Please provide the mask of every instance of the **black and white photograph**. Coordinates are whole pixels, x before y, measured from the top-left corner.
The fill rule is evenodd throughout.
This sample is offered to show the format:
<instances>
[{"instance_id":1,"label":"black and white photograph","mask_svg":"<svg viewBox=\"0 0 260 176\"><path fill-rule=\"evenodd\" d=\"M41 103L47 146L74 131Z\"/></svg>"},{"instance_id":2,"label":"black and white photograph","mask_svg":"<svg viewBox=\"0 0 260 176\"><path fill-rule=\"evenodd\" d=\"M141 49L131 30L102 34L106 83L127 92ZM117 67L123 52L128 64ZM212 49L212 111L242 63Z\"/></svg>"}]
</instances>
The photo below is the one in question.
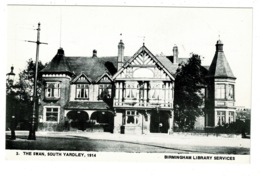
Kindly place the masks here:
<instances>
[{"instance_id":1,"label":"black and white photograph","mask_svg":"<svg viewBox=\"0 0 260 176\"><path fill-rule=\"evenodd\" d=\"M6 18L7 34L6 39L5 90L6 94L5 105L5 151L7 160L48 160L109 161L114 159L118 161L152 161L182 163L237 163L250 164L251 150L251 123L253 36L253 7L147 6L102 5L48 4L7 4L6 9Z\"/></svg>"}]
</instances>

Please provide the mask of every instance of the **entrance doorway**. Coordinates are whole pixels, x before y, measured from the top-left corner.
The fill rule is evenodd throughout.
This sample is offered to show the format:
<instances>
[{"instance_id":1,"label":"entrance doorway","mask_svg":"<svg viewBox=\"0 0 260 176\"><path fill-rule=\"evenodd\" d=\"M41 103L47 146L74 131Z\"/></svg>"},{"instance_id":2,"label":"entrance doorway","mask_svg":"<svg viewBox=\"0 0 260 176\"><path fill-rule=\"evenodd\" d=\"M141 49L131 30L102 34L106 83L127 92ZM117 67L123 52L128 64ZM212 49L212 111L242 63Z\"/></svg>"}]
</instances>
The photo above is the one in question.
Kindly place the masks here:
<instances>
[{"instance_id":1,"label":"entrance doorway","mask_svg":"<svg viewBox=\"0 0 260 176\"><path fill-rule=\"evenodd\" d=\"M151 133L168 133L168 130L170 126L169 124L170 112L166 111L152 111L151 113L150 130Z\"/></svg>"},{"instance_id":2,"label":"entrance doorway","mask_svg":"<svg viewBox=\"0 0 260 176\"><path fill-rule=\"evenodd\" d=\"M113 133L114 123L114 114L112 112L106 111L97 111L92 114L90 119L95 122L94 127L95 129L95 125L97 127L102 127L104 130L104 132L109 132Z\"/></svg>"},{"instance_id":3,"label":"entrance doorway","mask_svg":"<svg viewBox=\"0 0 260 176\"><path fill-rule=\"evenodd\" d=\"M88 119L89 121L89 116L87 112L83 111L71 111L69 112L68 112L67 116L70 122L70 127L75 129L82 130L82 131L86 130L87 124Z\"/></svg>"}]
</instances>

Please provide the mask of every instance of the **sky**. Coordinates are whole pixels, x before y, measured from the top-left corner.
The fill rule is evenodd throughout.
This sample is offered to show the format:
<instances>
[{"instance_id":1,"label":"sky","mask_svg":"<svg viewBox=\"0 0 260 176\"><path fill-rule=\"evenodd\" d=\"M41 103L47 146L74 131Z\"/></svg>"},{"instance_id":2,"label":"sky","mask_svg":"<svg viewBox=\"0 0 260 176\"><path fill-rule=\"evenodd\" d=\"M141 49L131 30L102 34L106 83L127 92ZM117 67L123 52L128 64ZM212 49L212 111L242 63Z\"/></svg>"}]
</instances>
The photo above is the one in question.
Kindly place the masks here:
<instances>
[{"instance_id":1,"label":"sky","mask_svg":"<svg viewBox=\"0 0 260 176\"><path fill-rule=\"evenodd\" d=\"M9 5L7 8L7 59L6 70L10 70L10 67L13 65L17 74L26 67L26 61L31 58L35 60L36 52L36 44L27 42L24 40L36 40L37 31L35 30L39 21L41 24L41 42L45 42L49 45L40 45L40 49L39 58L43 63L50 62L56 53L58 48L61 47L65 50L65 56L92 56L92 49L97 49L97 56L116 56L118 43L121 37L125 45L125 56L132 56L141 47L144 41L146 46L154 55L159 54L172 55L172 49L175 44L179 47L179 57L189 57L191 52L201 55L202 61L202 65L210 65L215 53L215 44L220 38L224 44L224 52L234 74L237 78L236 83L236 105L239 106L251 107L251 88L252 44L252 39L253 13L252 8L197 8L151 7L77 6L25 6Z\"/></svg>"}]
</instances>

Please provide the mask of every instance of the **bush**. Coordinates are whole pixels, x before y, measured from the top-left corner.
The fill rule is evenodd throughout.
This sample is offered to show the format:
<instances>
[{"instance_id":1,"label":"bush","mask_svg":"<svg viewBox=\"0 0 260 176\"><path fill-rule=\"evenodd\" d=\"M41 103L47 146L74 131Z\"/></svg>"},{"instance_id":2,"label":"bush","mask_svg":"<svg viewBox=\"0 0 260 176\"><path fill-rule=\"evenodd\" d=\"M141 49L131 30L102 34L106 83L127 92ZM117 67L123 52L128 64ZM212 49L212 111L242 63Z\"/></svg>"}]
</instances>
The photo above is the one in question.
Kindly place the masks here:
<instances>
[{"instance_id":1,"label":"bush","mask_svg":"<svg viewBox=\"0 0 260 176\"><path fill-rule=\"evenodd\" d=\"M219 126L214 129L213 131L216 133L233 134L242 134L244 137L246 133L249 134L250 134L250 120L247 120L246 122L239 120L237 120L237 121L230 124L224 124L223 126Z\"/></svg>"}]
</instances>

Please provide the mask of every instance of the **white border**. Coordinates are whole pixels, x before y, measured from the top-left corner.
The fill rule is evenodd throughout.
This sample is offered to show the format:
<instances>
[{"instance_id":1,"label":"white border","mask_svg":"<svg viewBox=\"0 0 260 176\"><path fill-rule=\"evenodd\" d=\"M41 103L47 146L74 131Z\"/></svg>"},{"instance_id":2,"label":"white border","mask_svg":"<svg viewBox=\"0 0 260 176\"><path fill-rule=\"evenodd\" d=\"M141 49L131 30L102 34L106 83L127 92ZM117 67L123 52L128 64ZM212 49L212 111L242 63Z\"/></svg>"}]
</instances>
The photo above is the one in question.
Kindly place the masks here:
<instances>
[{"instance_id":1,"label":"white border","mask_svg":"<svg viewBox=\"0 0 260 176\"><path fill-rule=\"evenodd\" d=\"M251 164L244 165L220 164L206 164L158 163L143 163L141 164L137 162L124 163L116 162L99 162L99 163L91 161L77 162L69 162L61 161L55 162L55 167L51 161L8 161L4 160L5 153L3 152L5 148L4 140L1 140L1 163L2 173L13 175L29 175L46 176L46 174L50 175L65 175L88 174L103 175L101 174L112 175L122 175L126 176L135 174L150 175L162 175L179 174L183 176L186 175L212 175L210 176L231 175L241 176L250 175L255 176L260 175L259 158L260 154L259 149L260 147L258 137L259 139L259 126L260 122L258 109L260 88L259 85L259 55L260 37L259 33L260 29L260 5L259 1L255 0L192 0L158 1L152 0L148 1L134 0L126 0L122 1L118 0L112 0L108 1L102 0L99 1L95 0L65 0L41 1L29 0L25 1L13 0L7 1L1 1L1 13L0 17L3 25L6 23L6 3L20 4L24 3L56 5L61 4L70 5L89 4L102 5L106 4L113 5L135 5L139 6L143 5L160 6L165 6L169 5L183 7L181 6L204 7L251 7L254 9L253 54L253 71L252 76L253 80L252 93L252 115L253 119L252 127L252 131ZM6 47L5 43L6 39L6 35L2 35L3 39L1 42L2 57L6 59ZM1 64L2 77L10 70L5 70L5 59L3 59L4 64ZM2 26L1 29L1 34L6 34L6 28ZM2 112L4 112L5 106L4 101L1 101ZM1 123L1 131L4 131L4 123ZM2 84L1 90L5 90L5 84ZM5 97L5 91L2 91L2 97ZM4 78L0 80L6 80Z\"/></svg>"}]
</instances>

